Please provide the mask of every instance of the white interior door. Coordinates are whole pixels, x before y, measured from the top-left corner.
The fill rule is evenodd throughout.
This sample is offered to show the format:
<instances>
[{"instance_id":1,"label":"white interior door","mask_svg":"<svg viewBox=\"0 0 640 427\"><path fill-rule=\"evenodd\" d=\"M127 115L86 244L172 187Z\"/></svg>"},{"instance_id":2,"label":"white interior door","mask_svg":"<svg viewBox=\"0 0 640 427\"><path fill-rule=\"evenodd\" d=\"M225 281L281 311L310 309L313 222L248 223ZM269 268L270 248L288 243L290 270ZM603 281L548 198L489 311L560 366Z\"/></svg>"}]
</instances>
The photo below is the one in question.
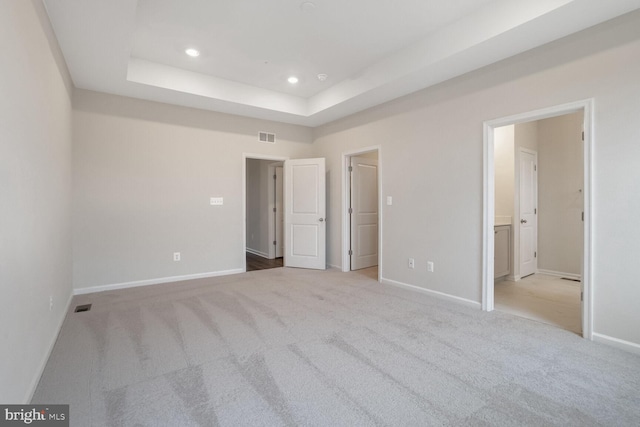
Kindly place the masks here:
<instances>
[{"instance_id":1,"label":"white interior door","mask_svg":"<svg viewBox=\"0 0 640 427\"><path fill-rule=\"evenodd\" d=\"M287 160L284 164L285 198L285 231L284 266L289 267L294 267L325 270L326 266L326 246L325 167L325 159L320 157L315 159L307 159Z\"/></svg>"},{"instance_id":2,"label":"white interior door","mask_svg":"<svg viewBox=\"0 0 640 427\"><path fill-rule=\"evenodd\" d=\"M350 256L351 264L351 270L356 270L378 265L378 172L377 159L357 157L352 157L350 164L351 190L350 200L351 246Z\"/></svg>"},{"instance_id":3,"label":"white interior door","mask_svg":"<svg viewBox=\"0 0 640 427\"><path fill-rule=\"evenodd\" d=\"M276 258L283 257L284 239L284 235L283 231L284 227L283 193L283 166L279 166L275 168L275 217L275 236L276 248L275 254Z\"/></svg>"},{"instance_id":4,"label":"white interior door","mask_svg":"<svg viewBox=\"0 0 640 427\"><path fill-rule=\"evenodd\" d=\"M520 217L519 221L520 235L520 277L524 277L535 273L537 269L537 163L537 153L527 150L520 150Z\"/></svg>"}]
</instances>

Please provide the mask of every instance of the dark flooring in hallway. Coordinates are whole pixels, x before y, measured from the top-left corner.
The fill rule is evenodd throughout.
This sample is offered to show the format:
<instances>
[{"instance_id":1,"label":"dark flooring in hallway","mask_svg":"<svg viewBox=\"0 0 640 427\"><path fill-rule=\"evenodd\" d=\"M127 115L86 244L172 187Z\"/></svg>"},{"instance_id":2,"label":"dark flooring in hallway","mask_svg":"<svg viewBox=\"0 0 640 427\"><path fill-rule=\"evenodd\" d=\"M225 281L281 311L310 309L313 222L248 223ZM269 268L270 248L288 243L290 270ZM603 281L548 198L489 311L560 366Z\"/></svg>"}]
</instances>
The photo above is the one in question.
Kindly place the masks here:
<instances>
[{"instance_id":1,"label":"dark flooring in hallway","mask_svg":"<svg viewBox=\"0 0 640 427\"><path fill-rule=\"evenodd\" d=\"M247 252L246 255L246 262L247 272L251 271L269 269L283 267L283 258L269 259Z\"/></svg>"}]
</instances>

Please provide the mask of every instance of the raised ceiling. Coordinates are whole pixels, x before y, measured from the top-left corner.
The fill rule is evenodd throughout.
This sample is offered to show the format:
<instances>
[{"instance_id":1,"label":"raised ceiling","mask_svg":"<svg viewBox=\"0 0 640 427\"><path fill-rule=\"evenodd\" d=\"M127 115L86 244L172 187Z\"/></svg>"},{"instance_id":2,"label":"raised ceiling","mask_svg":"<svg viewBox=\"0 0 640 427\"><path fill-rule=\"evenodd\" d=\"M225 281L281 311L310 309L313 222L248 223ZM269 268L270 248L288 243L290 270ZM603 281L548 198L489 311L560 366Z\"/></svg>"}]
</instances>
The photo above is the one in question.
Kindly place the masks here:
<instances>
[{"instance_id":1,"label":"raised ceiling","mask_svg":"<svg viewBox=\"0 0 640 427\"><path fill-rule=\"evenodd\" d=\"M50 18L76 87L180 105L310 126L316 126L446 80L639 8L640 0L347 0L75 0L44 0ZM201 55L194 59L184 53L187 48L197 48ZM291 85L286 79L295 75L300 81ZM327 74L326 80L320 81L317 74Z\"/></svg>"}]
</instances>

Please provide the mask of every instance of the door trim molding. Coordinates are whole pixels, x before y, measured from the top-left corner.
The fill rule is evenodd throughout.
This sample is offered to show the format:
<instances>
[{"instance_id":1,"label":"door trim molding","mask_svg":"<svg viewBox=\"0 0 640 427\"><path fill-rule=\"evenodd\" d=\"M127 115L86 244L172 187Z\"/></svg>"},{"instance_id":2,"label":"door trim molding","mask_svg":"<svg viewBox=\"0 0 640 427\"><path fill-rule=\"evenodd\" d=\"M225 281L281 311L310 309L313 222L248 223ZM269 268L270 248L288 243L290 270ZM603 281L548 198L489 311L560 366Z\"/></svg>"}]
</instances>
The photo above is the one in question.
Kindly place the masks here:
<instances>
[{"instance_id":1,"label":"door trim molding","mask_svg":"<svg viewBox=\"0 0 640 427\"><path fill-rule=\"evenodd\" d=\"M593 291L592 276L593 266L592 262L593 244L592 235L593 177L592 173L594 136L594 98L583 100L483 122L483 219L482 284L482 309L491 312L494 308L494 269L493 260L494 246L495 188L494 140L494 128L558 116L582 111L584 119L584 173L583 177L584 193L584 216L583 233L584 237L582 282L584 295L582 321L583 337L593 341Z\"/></svg>"},{"instance_id":2,"label":"door trim molding","mask_svg":"<svg viewBox=\"0 0 640 427\"><path fill-rule=\"evenodd\" d=\"M289 157L281 156L275 156L263 154L242 153L242 214L243 217L242 228L241 266L242 272L246 272L246 255L245 255L247 247L246 242L247 213L246 209L246 169L247 159L267 160L275 162L283 162L289 159Z\"/></svg>"},{"instance_id":3,"label":"door trim molding","mask_svg":"<svg viewBox=\"0 0 640 427\"><path fill-rule=\"evenodd\" d=\"M350 272L349 244L350 242L350 221L348 209L350 203L349 199L350 185L347 175L347 169L350 164L350 158L360 155L372 152L377 152L378 156L378 283L383 276L383 201L382 173L383 175L382 158L382 149L381 145L375 145L347 151L342 153L341 160L342 190L342 204L341 208L342 226L342 246L342 272Z\"/></svg>"}]
</instances>

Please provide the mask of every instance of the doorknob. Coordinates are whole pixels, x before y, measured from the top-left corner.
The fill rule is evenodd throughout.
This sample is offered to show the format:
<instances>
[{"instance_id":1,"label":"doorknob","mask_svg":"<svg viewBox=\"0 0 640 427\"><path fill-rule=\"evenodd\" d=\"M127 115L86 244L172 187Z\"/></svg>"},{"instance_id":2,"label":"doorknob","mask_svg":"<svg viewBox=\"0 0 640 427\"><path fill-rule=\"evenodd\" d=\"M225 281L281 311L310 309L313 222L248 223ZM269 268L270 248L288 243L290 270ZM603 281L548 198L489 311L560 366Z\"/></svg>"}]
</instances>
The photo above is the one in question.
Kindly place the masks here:
<instances>
[{"instance_id":1,"label":"doorknob","mask_svg":"<svg viewBox=\"0 0 640 427\"><path fill-rule=\"evenodd\" d=\"M325 220L322 218L320 218L319 221L322 222Z\"/></svg>"},{"instance_id":2,"label":"doorknob","mask_svg":"<svg viewBox=\"0 0 640 427\"><path fill-rule=\"evenodd\" d=\"M527 220L525 219L521 219L521 224L527 223Z\"/></svg>"}]
</instances>

